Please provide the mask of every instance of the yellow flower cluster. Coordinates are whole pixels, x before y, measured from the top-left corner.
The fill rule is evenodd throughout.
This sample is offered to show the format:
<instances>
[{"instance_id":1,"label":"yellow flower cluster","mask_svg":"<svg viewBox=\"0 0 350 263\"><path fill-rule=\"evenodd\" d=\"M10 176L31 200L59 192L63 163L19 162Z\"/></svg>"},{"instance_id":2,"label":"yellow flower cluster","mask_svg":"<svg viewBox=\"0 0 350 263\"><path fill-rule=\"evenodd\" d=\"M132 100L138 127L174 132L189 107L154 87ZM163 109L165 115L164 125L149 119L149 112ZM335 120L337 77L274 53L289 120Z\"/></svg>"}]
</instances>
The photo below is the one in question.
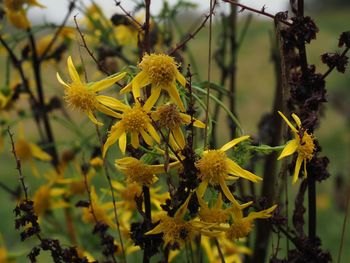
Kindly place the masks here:
<instances>
[{"instance_id":1,"label":"yellow flower cluster","mask_svg":"<svg viewBox=\"0 0 350 263\"><path fill-rule=\"evenodd\" d=\"M117 205L123 211L122 224L127 229L132 215L136 210L135 199L143 194L143 187L149 187L153 206L153 222L158 224L145 235L163 234L164 245L183 245L199 234L218 237L225 233L224 239L232 241L246 236L252 231L254 219L271 217L276 205L259 212L252 212L244 218L242 210L248 207L252 202L241 204L237 201L229 188L229 183L241 179L248 180L256 184L263 179L241 167L229 157L228 151L236 145L248 139L247 135L232 140L218 149L206 150L198 156L193 165L197 175L198 187L187 195L186 200L170 215L161 210L161 205L169 196L169 192L161 193L159 188L152 187L161 174L169 174L170 170L183 171L185 158L182 153L186 146L186 141L183 128L191 122L195 128L206 128L204 123L184 113L186 102L180 97L181 89L186 87L186 79L178 70L179 66L172 57L164 54L145 54L138 66L139 72L125 87L120 90L121 94L132 93L132 104L125 104L117 99L99 93L123 79L126 73L115 74L97 82L87 83L81 80L71 58L68 58L68 71L72 81L66 84L57 73L58 81L62 84L65 90L64 98L70 106L87 114L91 121L97 125L104 125L95 118L98 111L114 118L115 122L111 127L103 147L102 156L106 156L108 149L118 142L120 153L125 154L128 146L137 149L149 146L151 150L159 149L164 155L163 164L160 160L156 161L145 154L140 158L128 156L115 160L115 166L126 178L126 185L113 180L112 185L117 191L118 201ZM115 226L109 215L113 205L109 203L100 203L96 191L92 188L92 201L91 205L95 211L95 217L113 227ZM210 187L219 187L221 191L218 195L215 206L211 206L204 200L206 191ZM197 199L199 204L199 210L197 215L186 216L191 199ZM89 223L94 220L90 212L91 207L85 209L84 220ZM171 152L167 154L161 148L171 147ZM223 194L227 199L229 203L223 203ZM206 242L202 245L207 247L210 243Z\"/></svg>"}]
</instances>

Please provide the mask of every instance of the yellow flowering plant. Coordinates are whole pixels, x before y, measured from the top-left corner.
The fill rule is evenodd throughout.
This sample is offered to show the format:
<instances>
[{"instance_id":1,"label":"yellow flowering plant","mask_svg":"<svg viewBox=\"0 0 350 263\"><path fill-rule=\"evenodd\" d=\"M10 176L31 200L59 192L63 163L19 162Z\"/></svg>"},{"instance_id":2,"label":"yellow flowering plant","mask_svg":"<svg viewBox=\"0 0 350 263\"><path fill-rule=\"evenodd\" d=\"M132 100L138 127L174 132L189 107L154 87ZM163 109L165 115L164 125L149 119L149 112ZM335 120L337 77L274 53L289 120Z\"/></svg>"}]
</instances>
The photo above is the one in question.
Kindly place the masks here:
<instances>
[{"instance_id":1,"label":"yellow flowering plant","mask_svg":"<svg viewBox=\"0 0 350 263\"><path fill-rule=\"evenodd\" d=\"M329 160L321 154L322 140L317 141L314 134L320 121L321 103L326 101L325 80L332 70L345 71L350 44L350 33L345 31L339 38L339 47L344 51L322 55L322 61L329 69L320 75L307 61L305 44L313 40L318 29L310 17L304 14L302 0L289 13L268 14L268 9L254 9L238 1L224 0L219 6L232 10L212 20L214 14L218 12L218 1L210 1L209 12L198 25L185 35L183 28L188 21L182 21L184 11L196 7L191 1L161 1L159 11L155 12L153 0L133 1L134 9L117 0L108 12L102 2L94 1L87 7L83 1L69 0L66 13L58 25L49 19L46 24L30 20L30 11L44 12L44 5L35 0L6 0L0 4L7 22L0 25L0 65L3 73L0 78L0 149L10 149L1 152L0 198L14 201L15 227L22 242L30 238L31 242L17 245L4 219L5 236L11 240L11 256L0 243L0 262L12 260L37 262L51 257L53 262L154 262L265 262L269 257L271 262L330 262L330 256L321 246L322 227L316 228L316 182L325 180L329 175L327 168ZM266 68L256 69L260 57L253 53L244 55L254 55L254 64L237 58L244 37L252 37L245 29L240 39L236 37L240 22L235 26L237 7L273 18L280 51L273 55L278 81L272 113L263 116L257 130L253 128L265 102L263 98L269 87L259 75ZM301 172L305 177L293 203L286 177L291 169L295 185ZM13 169L9 169L8 152L12 153L19 180L13 185ZM282 129L285 121L293 138L287 142L282 142ZM285 161L281 164L277 161L293 155L292 167ZM202 29L207 27L209 48L202 44L207 33ZM34 177L30 177L26 163L30 163ZM308 213L308 226L305 228L305 208ZM286 238L288 250L279 241ZM342 187L338 187L337 198L342 195ZM281 112L293 111L290 118ZM54 7L46 0L47 10ZM260 85L250 84L257 78ZM203 50L208 58L204 64ZM298 60L290 55L294 50ZM306 190L308 205L304 204ZM8 204L4 200L4 212Z\"/></svg>"}]
</instances>

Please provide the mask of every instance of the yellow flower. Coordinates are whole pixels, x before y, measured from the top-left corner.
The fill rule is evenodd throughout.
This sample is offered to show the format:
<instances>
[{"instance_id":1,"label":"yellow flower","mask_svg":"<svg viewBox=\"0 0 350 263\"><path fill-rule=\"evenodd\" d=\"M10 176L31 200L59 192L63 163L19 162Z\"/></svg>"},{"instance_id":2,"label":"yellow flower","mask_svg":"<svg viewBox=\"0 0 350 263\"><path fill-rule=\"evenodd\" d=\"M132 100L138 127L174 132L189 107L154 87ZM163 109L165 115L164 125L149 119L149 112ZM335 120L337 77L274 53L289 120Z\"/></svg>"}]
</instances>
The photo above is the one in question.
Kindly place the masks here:
<instances>
[{"instance_id":1,"label":"yellow flower","mask_svg":"<svg viewBox=\"0 0 350 263\"><path fill-rule=\"evenodd\" d=\"M167 128L170 132L169 137L169 141L172 146L177 150L185 148L185 139L180 125L187 125L191 123L191 116L180 112L177 110L177 106L174 104L166 104L158 107L156 111L152 113L152 119L159 122L160 128ZM205 124L198 120L193 119L193 126L201 128L205 128Z\"/></svg>"},{"instance_id":2,"label":"yellow flower","mask_svg":"<svg viewBox=\"0 0 350 263\"><path fill-rule=\"evenodd\" d=\"M216 203L213 207L209 208L209 207L204 201L201 197L198 197L198 201L200 205L199 216L200 219L205 222L212 223L224 223L228 220L229 216L229 211L228 213L227 209L222 209L222 205L223 203L222 199L222 195L223 194L219 193Z\"/></svg>"},{"instance_id":3,"label":"yellow flower","mask_svg":"<svg viewBox=\"0 0 350 263\"><path fill-rule=\"evenodd\" d=\"M96 173L94 169L89 169L89 170L86 175L82 175L84 174L79 166L75 168L77 173L79 177L67 178L63 178L62 176L58 175L56 181L59 184L67 185L68 187L64 189L64 193L67 197L79 195L82 195L86 193L86 185L84 176L86 176L86 180L89 185L91 180L96 174Z\"/></svg>"},{"instance_id":4,"label":"yellow flower","mask_svg":"<svg viewBox=\"0 0 350 263\"><path fill-rule=\"evenodd\" d=\"M146 233L146 235L158 234L163 233L164 248L168 244L172 245L177 244L181 246L185 244L187 241L191 241L196 234L201 233L205 234L209 234L208 225L194 220L185 221L184 219L191 196L190 194L186 200L175 213L174 218L167 215L163 215L160 220L160 223L154 228Z\"/></svg>"},{"instance_id":5,"label":"yellow flower","mask_svg":"<svg viewBox=\"0 0 350 263\"><path fill-rule=\"evenodd\" d=\"M292 183L295 184L297 181L300 169L303 162L304 162L304 176L306 177L307 175L306 162L312 160L315 148L314 142L314 138L313 134L309 134L302 126L300 118L296 114L292 113L292 117L297 125L297 128L291 124L284 114L279 111L279 113L284 120L294 133L295 139L289 141L278 158L279 160L296 152L298 153L295 168L293 179Z\"/></svg>"},{"instance_id":6,"label":"yellow flower","mask_svg":"<svg viewBox=\"0 0 350 263\"><path fill-rule=\"evenodd\" d=\"M125 186L119 182L113 180L112 183L113 188L116 189L116 195L118 199L116 203L118 207L122 211L125 218L129 222L133 212L136 212L136 206L135 197L142 195L142 186L136 183L127 183ZM165 201L170 198L170 194L167 192L161 193L162 187L150 187L150 195L151 197L152 209L154 208L154 211L152 210L152 215L154 216L155 211L159 211L163 209L161 209L161 204L164 204Z\"/></svg>"},{"instance_id":7,"label":"yellow flower","mask_svg":"<svg viewBox=\"0 0 350 263\"><path fill-rule=\"evenodd\" d=\"M104 163L102 158L98 156L93 158L89 161L89 162L92 167L97 168L102 167Z\"/></svg>"},{"instance_id":8,"label":"yellow flower","mask_svg":"<svg viewBox=\"0 0 350 263\"><path fill-rule=\"evenodd\" d=\"M202 181L197 190L197 194L200 198L203 196L208 185L208 184L214 186L220 185L221 188L226 197L232 202L237 205L239 205L238 203L228 188L225 181L228 180L235 180L239 177L249 180L253 182L258 182L263 179L246 170L242 168L232 160L228 158L225 152L237 144L249 138L249 136L242 136L231 141L227 143L217 150L210 150L204 151L202 158L195 163L196 167L199 171L198 177ZM251 203L246 204L241 206L246 206Z\"/></svg>"},{"instance_id":9,"label":"yellow flower","mask_svg":"<svg viewBox=\"0 0 350 263\"><path fill-rule=\"evenodd\" d=\"M155 104L161 93L161 89L166 90L172 100L178 105L181 111L185 111L185 108L182 102L177 89L176 84L177 80L184 88L186 84L186 79L178 70L178 65L173 58L167 55L163 54L145 54L142 59L138 66L141 70L125 88L124 88L119 92L123 93L132 91L132 92L136 101L141 97L140 89L150 84L152 85L151 91L151 95L144 106L151 108Z\"/></svg>"},{"instance_id":10,"label":"yellow flower","mask_svg":"<svg viewBox=\"0 0 350 263\"><path fill-rule=\"evenodd\" d=\"M60 47L63 43L65 41L69 39L74 39L75 33L75 29L73 28L67 27L63 27L61 31L59 33L56 40L50 50L51 51L55 50ZM39 39L36 46L37 50L37 54L40 58L42 56L48 47L49 44L51 43L54 36L53 34L49 34ZM50 51L48 55L52 54L50 53Z\"/></svg>"},{"instance_id":11,"label":"yellow flower","mask_svg":"<svg viewBox=\"0 0 350 263\"><path fill-rule=\"evenodd\" d=\"M135 27L121 24L122 25L115 26L115 36L118 42L121 46L127 46L131 45L132 46L136 46L137 44L138 31Z\"/></svg>"},{"instance_id":12,"label":"yellow flower","mask_svg":"<svg viewBox=\"0 0 350 263\"><path fill-rule=\"evenodd\" d=\"M39 187L39 188L35 193L33 198L35 214L39 217L43 216L48 211L52 209L65 207L69 206L67 205L69 204L62 200L53 200L54 197L62 196L63 192L64 194L64 189L54 188L52 186L52 181L47 184L45 184Z\"/></svg>"},{"instance_id":13,"label":"yellow flower","mask_svg":"<svg viewBox=\"0 0 350 263\"><path fill-rule=\"evenodd\" d=\"M112 209L113 209L113 202L101 203L98 196L96 193L95 189L92 185L90 191L91 195L91 203L88 208L83 208L83 221L86 222L91 223L95 223L95 219L91 212L91 206L93 210L97 221L97 222L101 222L106 224L112 228L115 228L116 226L112 219L113 215L108 212Z\"/></svg>"},{"instance_id":14,"label":"yellow flower","mask_svg":"<svg viewBox=\"0 0 350 263\"><path fill-rule=\"evenodd\" d=\"M219 244L225 260L225 262L236 263L243 263L243 254L251 255L252 251L250 249L242 245L237 244L231 240L228 240L224 234L220 234L217 238ZM222 261L215 244L211 243L210 237L202 236L201 239L201 245L207 255L208 259L210 263L221 263Z\"/></svg>"},{"instance_id":15,"label":"yellow flower","mask_svg":"<svg viewBox=\"0 0 350 263\"><path fill-rule=\"evenodd\" d=\"M255 219L264 219L269 218L273 215L270 214L276 209L277 205L274 205L267 209L257 212L250 212L247 217L243 217L243 213L241 207L237 207L234 203L233 206L229 209L231 213L232 217L232 221L229 227L221 227L221 230L225 231L226 235L226 237L230 240L237 239L245 237L252 231L253 227L254 227L253 222Z\"/></svg>"},{"instance_id":16,"label":"yellow flower","mask_svg":"<svg viewBox=\"0 0 350 263\"><path fill-rule=\"evenodd\" d=\"M49 161L52 159L50 155L44 151L36 144L32 142L27 141L24 136L23 128L24 127L20 126L18 134L18 137L15 143L15 150L18 157L22 162L29 162L30 166L31 166L32 172L36 177L40 177L40 174L35 165L34 160L34 159L38 159L42 161Z\"/></svg>"},{"instance_id":17,"label":"yellow flower","mask_svg":"<svg viewBox=\"0 0 350 263\"><path fill-rule=\"evenodd\" d=\"M157 179L156 174L166 173L165 172L164 164L155 165L151 165L143 163L142 161L132 157L126 157L115 161L115 165L121 172L125 174L127 183L137 183L141 185L146 185L148 186L154 183ZM178 162L174 162L169 165L169 167L173 167L180 163Z\"/></svg>"},{"instance_id":18,"label":"yellow flower","mask_svg":"<svg viewBox=\"0 0 350 263\"><path fill-rule=\"evenodd\" d=\"M110 76L104 79L97 82L87 83L81 81L78 73L74 65L71 57L69 55L67 62L69 74L72 82L68 84L63 81L57 72L57 78L59 82L63 85L65 89L65 93L64 98L67 103L74 108L83 112L86 113L92 122L98 125L104 125L97 121L94 115L94 110L98 110L107 115L118 118L120 117L120 114L110 109L111 107L115 110L121 110L125 108L125 105L118 100L114 98L102 95L98 95L97 92L104 90L111 86L116 82L123 78L126 73L119 74Z\"/></svg>"},{"instance_id":19,"label":"yellow flower","mask_svg":"<svg viewBox=\"0 0 350 263\"><path fill-rule=\"evenodd\" d=\"M131 144L135 149L139 147L139 135L141 135L144 140L148 145L152 146L154 139L159 145L160 141L160 138L154 127L153 127L151 119L148 114L149 110L150 109L145 106L142 107L137 101L131 109L129 106L123 104L124 106L123 113L119 118L122 119L111 127L108 137L104 145L103 150L103 157L104 157L109 147L119 140L119 147L123 154L125 153L127 141L127 133L130 133L131 137Z\"/></svg>"},{"instance_id":20,"label":"yellow flower","mask_svg":"<svg viewBox=\"0 0 350 263\"><path fill-rule=\"evenodd\" d=\"M42 5L35 0L5 0L4 2L5 8L9 22L15 26L16 27L22 29L26 29L30 27L30 23L26 15L26 6L36 6L42 8L46 7Z\"/></svg>"}]
</instances>

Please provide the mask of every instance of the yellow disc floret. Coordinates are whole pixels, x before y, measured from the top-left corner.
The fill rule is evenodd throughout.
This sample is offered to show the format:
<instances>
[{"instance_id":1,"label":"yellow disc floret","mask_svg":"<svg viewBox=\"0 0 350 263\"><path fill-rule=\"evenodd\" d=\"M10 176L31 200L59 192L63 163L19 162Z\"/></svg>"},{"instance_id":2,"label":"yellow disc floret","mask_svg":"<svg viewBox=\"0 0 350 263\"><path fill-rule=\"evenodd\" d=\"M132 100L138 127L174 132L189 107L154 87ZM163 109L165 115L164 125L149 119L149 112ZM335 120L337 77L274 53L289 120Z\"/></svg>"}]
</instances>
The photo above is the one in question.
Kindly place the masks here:
<instances>
[{"instance_id":1,"label":"yellow disc floret","mask_svg":"<svg viewBox=\"0 0 350 263\"><path fill-rule=\"evenodd\" d=\"M241 238L245 237L251 232L253 228L253 224L251 220L239 219L237 219L233 221L229 229L227 230L226 235L228 239L232 240Z\"/></svg>"},{"instance_id":2,"label":"yellow disc floret","mask_svg":"<svg viewBox=\"0 0 350 263\"><path fill-rule=\"evenodd\" d=\"M196 164L197 170L198 168L200 172L199 176L202 181L207 181L212 185L219 185L221 181L225 178L228 172L228 168L226 160L226 154L224 151L220 150L209 150L203 154L203 156Z\"/></svg>"},{"instance_id":3,"label":"yellow disc floret","mask_svg":"<svg viewBox=\"0 0 350 263\"><path fill-rule=\"evenodd\" d=\"M138 183L142 185L148 185L152 184L154 177L154 173L153 169L140 161L136 159L131 159L134 161L131 161L126 165L125 170L125 174L129 183Z\"/></svg>"},{"instance_id":4,"label":"yellow disc floret","mask_svg":"<svg viewBox=\"0 0 350 263\"><path fill-rule=\"evenodd\" d=\"M168 243L173 244L177 244L182 245L184 244L186 240L190 240L193 236L194 232L192 227L190 223L182 220L177 220L171 217L166 216L162 220L161 218L161 223L163 226L163 239L167 245Z\"/></svg>"},{"instance_id":5,"label":"yellow disc floret","mask_svg":"<svg viewBox=\"0 0 350 263\"><path fill-rule=\"evenodd\" d=\"M85 112L87 111L91 111L95 109L97 103L96 94L93 90L89 89L85 84L81 83L72 83L70 87L66 89L65 88L65 93L64 98L67 103L74 108Z\"/></svg>"},{"instance_id":6,"label":"yellow disc floret","mask_svg":"<svg viewBox=\"0 0 350 263\"><path fill-rule=\"evenodd\" d=\"M310 160L312 159L315 148L313 136L304 131L302 138L300 139L300 143L298 148L298 152L302 157L303 159Z\"/></svg>"},{"instance_id":7,"label":"yellow disc floret","mask_svg":"<svg viewBox=\"0 0 350 263\"><path fill-rule=\"evenodd\" d=\"M151 55L146 54L138 65L139 68L147 74L153 84L158 85L168 85L176 80L177 73L177 69L178 65L173 58L167 55L163 54L149 54Z\"/></svg>"},{"instance_id":8,"label":"yellow disc floret","mask_svg":"<svg viewBox=\"0 0 350 263\"><path fill-rule=\"evenodd\" d=\"M140 107L135 107L133 108L128 110L124 112L122 118L122 122L124 127L127 132L138 132L138 133L146 129L147 125L150 123L150 119L146 112Z\"/></svg>"},{"instance_id":9,"label":"yellow disc floret","mask_svg":"<svg viewBox=\"0 0 350 263\"><path fill-rule=\"evenodd\" d=\"M199 216L202 221L209 223L224 223L227 221L229 214L224 210L220 208L202 209L201 207L201 209L199 212Z\"/></svg>"}]
</instances>

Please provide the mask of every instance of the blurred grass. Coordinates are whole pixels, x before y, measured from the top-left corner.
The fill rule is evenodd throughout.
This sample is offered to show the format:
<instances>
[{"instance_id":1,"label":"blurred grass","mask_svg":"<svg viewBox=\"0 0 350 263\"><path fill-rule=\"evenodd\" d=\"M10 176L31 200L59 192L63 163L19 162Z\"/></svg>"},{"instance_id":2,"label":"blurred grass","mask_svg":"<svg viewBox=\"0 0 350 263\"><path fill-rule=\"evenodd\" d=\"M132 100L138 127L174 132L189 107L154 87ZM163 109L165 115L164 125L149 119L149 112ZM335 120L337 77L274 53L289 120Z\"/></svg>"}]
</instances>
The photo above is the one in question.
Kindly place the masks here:
<instances>
[{"instance_id":1,"label":"blurred grass","mask_svg":"<svg viewBox=\"0 0 350 263\"><path fill-rule=\"evenodd\" d=\"M253 134L257 133L257 125L262 115L271 109L275 84L274 79L273 66L270 60L270 35L273 31L273 26L271 22L253 19L245 40L238 55L237 87L238 105L238 115L246 134ZM349 184L350 137L345 118L329 104L327 103L321 125L316 135L322 145L324 154L330 158L330 171L333 177L327 181L318 185L319 194L318 201L318 222L317 231L323 243L323 247L331 251L334 260L336 260L338 251L344 214L336 208L334 181L334 174L342 173ZM325 52L333 52L337 50L337 44L339 35L342 31L349 30L348 16L350 10L341 10L330 13L319 13L313 15L320 29L317 39L308 46L309 62L316 65L319 72L326 72L326 67L320 63L320 55ZM18 252L22 254L20 262L27 262L25 257L32 242L20 243L19 238L19 233L14 230L14 215L12 211L15 205L15 200L9 200L9 195L0 189L0 196L2 207L0 211L1 224L0 231L7 246L11 252ZM206 27L193 41L190 45L200 70L199 74L206 80L208 44L207 29ZM1 172L0 180L12 188L18 185L18 178L14 160L8 153L9 145L7 140L5 153L2 153L0 162ZM333 72L326 82L329 94L339 89L350 87L350 77L349 69L345 75ZM350 254L347 250L350 244L350 227L348 227L345 237L343 256L342 262L350 262ZM39 185L38 181L32 179L28 167L24 165L24 172L27 176L26 180L30 186L29 190L32 194ZM224 130L220 136L221 144L229 139L225 116L220 118ZM214 66L212 73L214 81L218 81L218 68ZM216 36L219 30L217 24L213 31L214 35L213 43L215 46ZM296 191L297 186L290 189L292 193ZM239 23L241 29L244 18ZM291 210L293 204L289 202ZM44 258L41 262L47 262Z\"/></svg>"}]
</instances>

